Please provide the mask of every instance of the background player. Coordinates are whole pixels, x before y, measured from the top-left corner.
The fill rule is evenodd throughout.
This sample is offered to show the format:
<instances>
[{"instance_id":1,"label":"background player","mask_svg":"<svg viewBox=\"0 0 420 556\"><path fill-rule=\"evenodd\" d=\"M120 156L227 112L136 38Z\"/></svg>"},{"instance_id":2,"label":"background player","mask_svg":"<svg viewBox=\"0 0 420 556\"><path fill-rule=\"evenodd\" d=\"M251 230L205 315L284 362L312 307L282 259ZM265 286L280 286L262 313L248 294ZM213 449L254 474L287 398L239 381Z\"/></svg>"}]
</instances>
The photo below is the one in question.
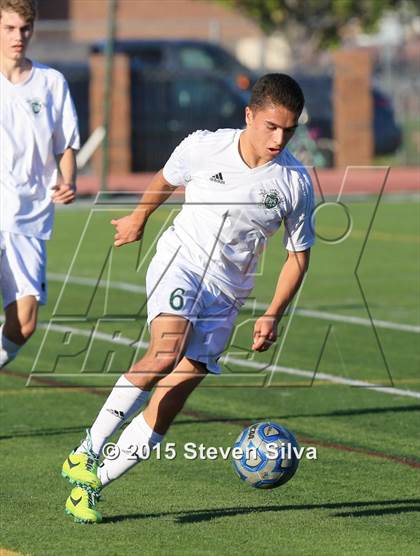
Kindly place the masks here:
<instances>
[{"instance_id":1,"label":"background player","mask_svg":"<svg viewBox=\"0 0 420 556\"><path fill-rule=\"evenodd\" d=\"M79 138L76 115L65 79L59 72L26 58L26 50L33 34L36 6L34 0L0 0L0 131L1 145L0 168L0 283L6 320L0 330L0 368L12 360L35 330L39 303L44 304L46 300L46 242L51 236L54 214L53 203L69 204L75 199L75 187L76 173L75 152L79 147Z\"/></svg>"},{"instance_id":2,"label":"background player","mask_svg":"<svg viewBox=\"0 0 420 556\"><path fill-rule=\"evenodd\" d=\"M163 169L155 177L132 214L112 222L116 229L114 246L119 246L141 239L146 222L152 212L168 198L177 185L185 185L186 201L171 227L161 237L147 273L148 320L151 337L147 352L117 383L81 445L69 455L63 466L62 474L77 485L67 500L65 509L79 521L100 522L101 516L95 507L97 495L101 488L119 477L139 461L147 450L159 443L190 394L209 372L220 373L218 361L229 339L239 308L252 289L258 257L270 236L284 223L284 243L287 253L270 306L255 323L252 350L266 351L276 339L279 320L299 287L309 263L309 252L314 240L312 221L313 193L309 176L303 167L285 148L296 128L304 103L302 91L292 78L283 74L270 74L261 78L253 89L250 106L246 108L246 130L199 131L190 135L177 147ZM116 446L117 457L106 459L98 468L98 458L107 439L125 421L140 409L157 383L157 387L143 413L134 418L121 435Z\"/></svg>"}]
</instances>

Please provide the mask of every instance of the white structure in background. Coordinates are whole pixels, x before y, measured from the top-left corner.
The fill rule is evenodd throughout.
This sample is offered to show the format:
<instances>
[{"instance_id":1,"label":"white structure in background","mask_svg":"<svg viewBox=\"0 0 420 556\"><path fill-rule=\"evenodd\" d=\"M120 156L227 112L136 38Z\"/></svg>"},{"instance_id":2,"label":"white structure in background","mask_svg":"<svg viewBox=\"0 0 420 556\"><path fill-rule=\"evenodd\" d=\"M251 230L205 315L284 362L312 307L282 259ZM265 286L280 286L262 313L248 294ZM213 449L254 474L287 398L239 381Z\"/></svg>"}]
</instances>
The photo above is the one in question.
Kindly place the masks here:
<instances>
[{"instance_id":1,"label":"white structure in background","mask_svg":"<svg viewBox=\"0 0 420 556\"><path fill-rule=\"evenodd\" d=\"M105 136L105 129L102 125L94 130L86 142L81 148L76 157L77 166L79 170L83 169L89 161L92 156L102 142Z\"/></svg>"},{"instance_id":2,"label":"white structure in background","mask_svg":"<svg viewBox=\"0 0 420 556\"><path fill-rule=\"evenodd\" d=\"M378 26L378 31L374 34L367 34L361 33L356 36L355 39L356 44L360 46L376 46L385 45L390 47L397 46L402 43L405 37L405 27L397 13L388 12L380 19Z\"/></svg>"},{"instance_id":3,"label":"white structure in background","mask_svg":"<svg viewBox=\"0 0 420 556\"><path fill-rule=\"evenodd\" d=\"M241 39L237 42L236 51L236 55L242 63L254 70L283 71L288 70L292 59L291 50L284 36L279 33L276 33L269 37L250 37Z\"/></svg>"}]
</instances>

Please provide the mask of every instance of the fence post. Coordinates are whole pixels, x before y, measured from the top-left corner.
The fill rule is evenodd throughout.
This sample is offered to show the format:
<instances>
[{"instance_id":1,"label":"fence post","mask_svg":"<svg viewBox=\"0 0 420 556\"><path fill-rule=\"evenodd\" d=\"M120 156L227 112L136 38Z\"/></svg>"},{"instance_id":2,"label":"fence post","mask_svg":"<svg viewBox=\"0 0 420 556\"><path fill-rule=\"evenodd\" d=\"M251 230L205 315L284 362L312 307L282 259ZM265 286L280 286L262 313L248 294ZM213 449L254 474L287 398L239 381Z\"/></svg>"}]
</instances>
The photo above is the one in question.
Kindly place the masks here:
<instances>
[{"instance_id":1,"label":"fence post","mask_svg":"<svg viewBox=\"0 0 420 556\"><path fill-rule=\"evenodd\" d=\"M336 148L335 153L335 167L345 167L349 165L371 165L374 152L373 121L373 100L371 90L371 80L372 64L369 52L362 49L342 49L335 54L335 76L333 92L334 128L334 135Z\"/></svg>"},{"instance_id":2,"label":"fence post","mask_svg":"<svg viewBox=\"0 0 420 556\"><path fill-rule=\"evenodd\" d=\"M131 157L131 94L130 59L124 54L115 54L113 59L112 80L112 88L109 129L109 174L123 174L130 173L132 168ZM90 84L90 132L103 125L103 111L105 64L105 56L101 54L92 54L90 58L91 77ZM93 166L95 174L101 175L103 151L101 146L93 157Z\"/></svg>"}]
</instances>

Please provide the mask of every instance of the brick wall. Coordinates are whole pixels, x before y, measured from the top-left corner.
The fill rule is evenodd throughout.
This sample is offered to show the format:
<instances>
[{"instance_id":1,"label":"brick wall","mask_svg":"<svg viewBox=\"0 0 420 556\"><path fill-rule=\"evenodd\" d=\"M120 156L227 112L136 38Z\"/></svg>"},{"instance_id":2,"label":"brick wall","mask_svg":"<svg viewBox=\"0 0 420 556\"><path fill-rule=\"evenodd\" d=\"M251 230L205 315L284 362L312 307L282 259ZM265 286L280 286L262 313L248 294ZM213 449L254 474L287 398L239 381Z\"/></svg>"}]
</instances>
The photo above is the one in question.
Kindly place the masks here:
<instances>
[{"instance_id":1,"label":"brick wall","mask_svg":"<svg viewBox=\"0 0 420 556\"><path fill-rule=\"evenodd\" d=\"M373 122L373 111L371 89L371 78L372 68L371 57L368 51L362 50L349 50L339 50L335 56L335 75L333 101L334 111L334 134L336 147L335 156L335 166L340 167L345 167L349 165L371 165L374 151L373 132L372 126Z\"/></svg>"},{"instance_id":2,"label":"brick wall","mask_svg":"<svg viewBox=\"0 0 420 556\"><path fill-rule=\"evenodd\" d=\"M131 172L131 111L130 88L130 70L128 57L122 54L118 54L114 56L113 64L110 124L109 147L109 172L113 174L122 174ZM90 126L91 132L103 124L104 118L105 56L97 54L90 57L91 72L90 95ZM103 151L101 147L96 152L93 158L93 164L94 172L99 175L102 162Z\"/></svg>"},{"instance_id":3,"label":"brick wall","mask_svg":"<svg viewBox=\"0 0 420 556\"><path fill-rule=\"evenodd\" d=\"M119 0L117 12L117 37L124 38L193 38L206 40L213 38L225 42L236 41L245 36L261 36L258 26L252 21L241 15L237 10L233 10L211 1L195 0ZM78 41L91 41L104 38L106 32L107 2L103 0L69 0L70 17L74 22L72 29L72 39Z\"/></svg>"}]
</instances>

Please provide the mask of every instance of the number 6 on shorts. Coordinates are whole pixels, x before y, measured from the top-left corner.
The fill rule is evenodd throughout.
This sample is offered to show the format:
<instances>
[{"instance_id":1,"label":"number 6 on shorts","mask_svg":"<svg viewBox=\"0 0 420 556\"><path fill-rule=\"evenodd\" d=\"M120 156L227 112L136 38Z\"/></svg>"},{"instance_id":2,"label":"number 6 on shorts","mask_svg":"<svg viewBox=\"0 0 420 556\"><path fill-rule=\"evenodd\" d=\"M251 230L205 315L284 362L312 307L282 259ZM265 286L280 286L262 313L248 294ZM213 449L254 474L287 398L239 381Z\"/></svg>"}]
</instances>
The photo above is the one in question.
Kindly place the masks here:
<instances>
[{"instance_id":1,"label":"number 6 on shorts","mask_svg":"<svg viewBox=\"0 0 420 556\"><path fill-rule=\"evenodd\" d=\"M178 311L182 309L184 305L184 298L182 297L185 293L185 290L182 288L175 288L177 289L173 290L170 296L169 300L170 304L173 309Z\"/></svg>"}]
</instances>

